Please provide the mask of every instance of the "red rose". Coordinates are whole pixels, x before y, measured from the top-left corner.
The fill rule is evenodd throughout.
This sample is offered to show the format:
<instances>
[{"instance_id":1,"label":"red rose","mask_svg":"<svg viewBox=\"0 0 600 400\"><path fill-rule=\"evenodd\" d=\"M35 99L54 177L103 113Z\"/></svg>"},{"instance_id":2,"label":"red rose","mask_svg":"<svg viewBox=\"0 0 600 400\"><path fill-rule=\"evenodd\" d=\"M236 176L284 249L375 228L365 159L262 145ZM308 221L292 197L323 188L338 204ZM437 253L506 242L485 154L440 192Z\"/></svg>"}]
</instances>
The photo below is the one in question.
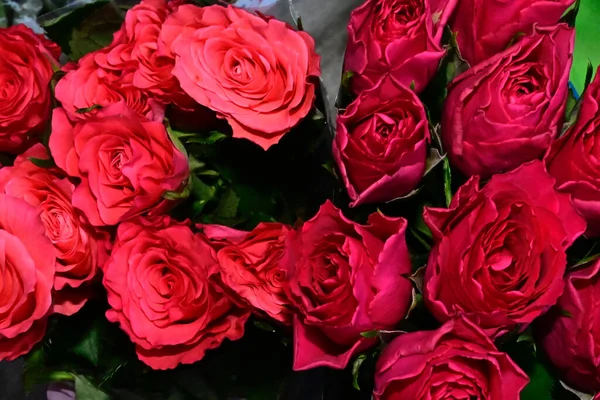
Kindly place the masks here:
<instances>
[{"instance_id":1,"label":"red rose","mask_svg":"<svg viewBox=\"0 0 600 400\"><path fill-rule=\"evenodd\" d=\"M457 3L457 7L450 21L451 30L457 33L457 40L462 57L472 65L478 64L503 51L518 35L531 34L536 24L540 26L551 26L556 25L564 13L576 0L462 0Z\"/></svg>"},{"instance_id":2,"label":"red rose","mask_svg":"<svg viewBox=\"0 0 600 400\"><path fill-rule=\"evenodd\" d=\"M94 278L101 258L98 253L99 247L96 242L94 229L86 223L83 216L72 206L71 202L74 185L65 178L60 176L59 172L35 166L28 158L48 159L47 152L43 145L37 144L15 160L14 166L0 169L0 192L22 199L33 206L41 212L41 219L46 231L46 235L55 247L57 258L53 289L53 311L70 316L78 311L85 303L89 295L86 284Z\"/></svg>"},{"instance_id":3,"label":"red rose","mask_svg":"<svg viewBox=\"0 0 600 400\"><path fill-rule=\"evenodd\" d=\"M23 25L18 25L8 28L0 28L0 81L2 85L0 92L0 148L4 152L18 153L29 145L32 137L38 136L43 133L51 110L51 94L49 85L60 53L58 46L47 40L43 36L35 34L31 29Z\"/></svg>"},{"instance_id":4,"label":"red rose","mask_svg":"<svg viewBox=\"0 0 600 400\"><path fill-rule=\"evenodd\" d=\"M148 218L140 218L119 224L114 250L104 269L104 285L107 290L109 303L112 308L106 314L109 320L118 323L135 344L139 359L154 369L173 369L179 364L190 364L202 359L206 351L218 347L225 339L236 340L242 337L245 323L250 313L233 303L225 289L220 277L216 254L201 235L193 233L187 224L174 221L167 216Z\"/></svg>"},{"instance_id":5,"label":"red rose","mask_svg":"<svg viewBox=\"0 0 600 400\"><path fill-rule=\"evenodd\" d=\"M348 43L345 56L344 69L354 73L351 84L354 94L372 87L384 77L389 75L400 84L408 87L414 82L415 90L418 92L424 89L436 72L444 51L440 46L443 30L457 0L369 0L352 12L348 28Z\"/></svg>"},{"instance_id":6,"label":"red rose","mask_svg":"<svg viewBox=\"0 0 600 400\"><path fill-rule=\"evenodd\" d=\"M553 142L546 160L549 173L556 179L558 190L571 194L573 204L586 220L588 228L586 234L593 236L600 236L600 76L597 72L594 82L587 88L582 97L577 121L563 137Z\"/></svg>"},{"instance_id":7,"label":"red rose","mask_svg":"<svg viewBox=\"0 0 600 400\"><path fill-rule=\"evenodd\" d=\"M556 302L564 287L563 276L566 266L565 250L585 231L585 223L570 204L569 197L554 190L554 181L545 171L542 163L536 160L509 173L493 176L483 188L479 189L479 177L473 177L459 189L453 199L449 209L427 208L424 213L425 221L432 231L436 243L431 253L425 274L424 295L426 305L438 320L445 321L459 314L464 314L475 322L490 336L496 337L517 327L524 328Z\"/></svg>"},{"instance_id":8,"label":"red rose","mask_svg":"<svg viewBox=\"0 0 600 400\"><path fill-rule=\"evenodd\" d=\"M98 65L97 58L103 60L111 48L106 48L85 55L79 61L76 67L70 66L65 69L69 72L57 83L55 90L55 96L67 113L70 119L77 121L92 117L98 113L99 108L93 108L99 106L105 106L124 101L130 109L150 120L162 121L164 116L164 104L150 97L148 92L135 87L133 83L133 73L125 73L121 70L109 70Z\"/></svg>"},{"instance_id":9,"label":"red rose","mask_svg":"<svg viewBox=\"0 0 600 400\"><path fill-rule=\"evenodd\" d=\"M217 255L221 270L222 281L252 306L273 318L286 324L290 324L292 315L285 291L287 284L287 270L281 263L286 236L290 230L288 226L278 223L262 223L250 232L244 232L218 225L206 225L202 226L204 233L218 250Z\"/></svg>"},{"instance_id":10,"label":"red rose","mask_svg":"<svg viewBox=\"0 0 600 400\"><path fill-rule=\"evenodd\" d=\"M464 318L457 318L449 321L435 331L422 331L403 334L394 339L384 350L376 366L374 400L427 399L443 400L462 399L519 400L519 394L529 381L527 375L504 353L498 351L494 345L476 325Z\"/></svg>"},{"instance_id":11,"label":"red rose","mask_svg":"<svg viewBox=\"0 0 600 400\"><path fill-rule=\"evenodd\" d=\"M24 201L4 194L0 194L0 277L0 360L12 360L30 351L33 346L43 338L52 298L51 293L55 270L55 250L47 237L38 210Z\"/></svg>"},{"instance_id":12,"label":"red rose","mask_svg":"<svg viewBox=\"0 0 600 400\"><path fill-rule=\"evenodd\" d=\"M426 112L422 104L414 92L396 84L391 80L386 79L376 84L373 89L365 91L338 116L337 131L333 148L333 154L352 202L350 206L388 201L407 194L415 188L421 179L425 170L429 132Z\"/></svg>"},{"instance_id":13,"label":"red rose","mask_svg":"<svg viewBox=\"0 0 600 400\"><path fill-rule=\"evenodd\" d=\"M600 309L598 305L600 301L600 261L596 260L583 268L567 274L565 290L555 307L540 320L536 330L540 335L539 339L547 355L564 380L575 389L591 393L600 392Z\"/></svg>"},{"instance_id":14,"label":"red rose","mask_svg":"<svg viewBox=\"0 0 600 400\"><path fill-rule=\"evenodd\" d=\"M224 7L218 5L200 8L192 5L181 5L165 22L161 36L166 53L172 53L176 59L173 73L178 79L183 90L196 101L222 115L232 127L234 137L247 138L265 149L279 142L282 136L308 115L314 102L316 86L320 74L319 57L315 52L313 39L306 33L295 31L283 22L274 19L262 18L232 6Z\"/></svg>"},{"instance_id":15,"label":"red rose","mask_svg":"<svg viewBox=\"0 0 600 400\"><path fill-rule=\"evenodd\" d=\"M399 218L389 218L379 213L371 214L367 225L360 225L345 218L329 200L321 208L318 214L296 231L292 231L288 236L283 262L289 270L289 295L298 312L294 320L294 370L301 370L322 366L343 369L354 355L375 344L377 340L363 337L360 333L381 329L391 329L405 316L410 304L412 285L406 277L411 272L411 264L405 240L406 220Z\"/></svg>"},{"instance_id":16,"label":"red rose","mask_svg":"<svg viewBox=\"0 0 600 400\"><path fill-rule=\"evenodd\" d=\"M508 49L472 68L458 77L451 83L445 103L442 122L442 138L451 162L465 174L486 176L516 168L523 163L541 157L557 134L563 122L568 88L569 71L572 61L574 30L562 24L552 28L538 28L534 34L524 38Z\"/></svg>"},{"instance_id":17,"label":"red rose","mask_svg":"<svg viewBox=\"0 0 600 400\"><path fill-rule=\"evenodd\" d=\"M96 115L84 121L71 123L63 109L55 109L52 121L52 133L50 137L50 148L56 164L70 176L82 179L73 193L73 205L82 211L94 226L114 225L123 220L147 212L159 212L170 204L162 197L166 191L180 191L187 180L189 173L187 158L171 143L163 123L147 121L133 113L122 102L102 109Z\"/></svg>"}]
</instances>

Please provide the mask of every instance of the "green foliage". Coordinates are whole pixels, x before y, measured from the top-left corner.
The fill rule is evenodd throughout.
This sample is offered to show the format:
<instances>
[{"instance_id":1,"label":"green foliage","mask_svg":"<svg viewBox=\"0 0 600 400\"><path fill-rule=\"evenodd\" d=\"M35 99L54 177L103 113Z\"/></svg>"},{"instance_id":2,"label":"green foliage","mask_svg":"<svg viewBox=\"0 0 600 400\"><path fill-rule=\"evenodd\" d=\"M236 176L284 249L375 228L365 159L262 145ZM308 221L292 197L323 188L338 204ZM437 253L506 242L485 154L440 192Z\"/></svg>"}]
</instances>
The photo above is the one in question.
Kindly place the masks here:
<instances>
[{"instance_id":1,"label":"green foliage","mask_svg":"<svg viewBox=\"0 0 600 400\"><path fill-rule=\"evenodd\" d=\"M358 377L360 369L361 366L366 359L367 358L366 354L360 354L355 360L352 367L353 385L354 389L360 390L360 389L358 381Z\"/></svg>"}]
</instances>

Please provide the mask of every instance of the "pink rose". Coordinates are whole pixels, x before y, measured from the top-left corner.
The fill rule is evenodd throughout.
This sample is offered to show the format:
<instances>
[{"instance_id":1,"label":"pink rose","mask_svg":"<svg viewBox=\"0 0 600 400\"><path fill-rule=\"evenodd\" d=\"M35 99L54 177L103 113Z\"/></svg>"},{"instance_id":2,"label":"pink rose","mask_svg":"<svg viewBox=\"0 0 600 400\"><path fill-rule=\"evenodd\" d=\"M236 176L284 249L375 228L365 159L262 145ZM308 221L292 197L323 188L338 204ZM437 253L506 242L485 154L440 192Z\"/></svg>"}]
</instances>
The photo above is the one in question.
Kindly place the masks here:
<instances>
[{"instance_id":1,"label":"pink rose","mask_svg":"<svg viewBox=\"0 0 600 400\"><path fill-rule=\"evenodd\" d=\"M164 193L170 191L181 191L187 182L189 171L187 158L171 143L163 123L148 121L138 116L126 107L125 103L118 103L100 110L96 115L83 121L72 123L63 109L55 109L52 121L52 133L50 137L50 149L57 165L69 175L80 179L73 193L73 205L82 211L94 226L105 226L114 225L123 220L144 213L160 213L171 204L162 197Z\"/></svg>"},{"instance_id":2,"label":"pink rose","mask_svg":"<svg viewBox=\"0 0 600 400\"><path fill-rule=\"evenodd\" d=\"M176 63L173 73L178 79L183 90L197 102L215 111L227 120L233 130L234 137L247 138L265 149L279 142L282 136L300 122L311 110L320 73L319 57L315 52L313 39L306 32L297 32L281 21L254 15L233 6L225 7L217 5L200 8L193 5L181 5L165 22L161 35L165 54L173 54Z\"/></svg>"},{"instance_id":3,"label":"pink rose","mask_svg":"<svg viewBox=\"0 0 600 400\"><path fill-rule=\"evenodd\" d=\"M187 222L177 222L166 216L146 218L139 218L119 224L115 247L104 269L104 285L108 293L108 299L111 309L105 314L111 322L118 322L134 343L139 359L154 369L171 369L180 364L190 364L202 360L207 350L217 348L225 339L236 340L243 336L244 325L250 314L248 310L239 307L231 298L221 279L215 252L201 235L192 232Z\"/></svg>"},{"instance_id":4,"label":"pink rose","mask_svg":"<svg viewBox=\"0 0 600 400\"><path fill-rule=\"evenodd\" d=\"M13 167L0 168L0 192L25 201L41 212L41 220L44 226L46 235L54 246L57 259L53 288L53 311L70 316L78 311L85 303L89 296L89 288L85 285L95 277L101 258L96 240L94 229L86 223L85 217L72 206L71 202L74 186L59 171L36 167L28 158L48 159L47 150L39 143L16 159Z\"/></svg>"},{"instance_id":5,"label":"pink rose","mask_svg":"<svg viewBox=\"0 0 600 400\"><path fill-rule=\"evenodd\" d=\"M302 370L322 366L343 369L354 355L374 345L377 339L363 337L361 333L381 329L391 329L405 316L410 304L412 285L406 277L411 271L411 264L405 240L406 220L399 218L389 218L379 213L372 213L366 226L347 220L329 200L321 208L317 215L296 231L291 231L288 236L283 262L289 270L289 296L297 311L294 321L294 370Z\"/></svg>"},{"instance_id":6,"label":"pink rose","mask_svg":"<svg viewBox=\"0 0 600 400\"><path fill-rule=\"evenodd\" d=\"M543 156L549 145L557 135L563 123L568 89L569 72L572 63L574 31L565 24L549 28L537 28L534 34L523 38L508 49L477 65L460 75L450 84L448 96L445 101L441 128L444 147L448 153L451 163L467 175L480 175L485 177L515 168L524 163Z\"/></svg>"},{"instance_id":7,"label":"pink rose","mask_svg":"<svg viewBox=\"0 0 600 400\"><path fill-rule=\"evenodd\" d=\"M419 92L424 89L436 72L440 61L445 52L440 45L444 28L458 0L368 0L352 12L348 28L348 43L345 56L344 69L354 73L351 83L353 92L357 94L372 87L387 75L407 88L414 82L415 90Z\"/></svg>"},{"instance_id":8,"label":"pink rose","mask_svg":"<svg viewBox=\"0 0 600 400\"><path fill-rule=\"evenodd\" d=\"M221 270L223 282L227 285L243 299L258 310L283 323L291 324L291 310L285 290L288 284L287 271L281 262L286 236L290 230L288 226L278 223L262 223L250 232L244 232L218 225L202 225L204 233L214 247L218 249L217 256Z\"/></svg>"},{"instance_id":9,"label":"pink rose","mask_svg":"<svg viewBox=\"0 0 600 400\"><path fill-rule=\"evenodd\" d=\"M414 92L395 83L391 80L385 79L375 85L373 89L361 93L343 112L338 115L337 128L333 149L333 154L342 178L352 202L350 206L357 206L364 203L375 203L387 201L406 195L414 189L422 178L425 168L429 135L429 127L424 107Z\"/></svg>"},{"instance_id":10,"label":"pink rose","mask_svg":"<svg viewBox=\"0 0 600 400\"><path fill-rule=\"evenodd\" d=\"M0 194L0 268L1 273L0 299L0 360L13 360L31 350L33 346L43 338L52 300L52 288L55 270L55 250L47 237L37 209L24 201L4 194Z\"/></svg>"},{"instance_id":11,"label":"pink rose","mask_svg":"<svg viewBox=\"0 0 600 400\"><path fill-rule=\"evenodd\" d=\"M460 317L449 321L435 331L422 331L403 334L394 339L383 351L376 366L374 400L430 399L435 400L467 399L516 400L520 398L519 394L529 381L527 375L504 353L498 351L490 339L474 324L466 319Z\"/></svg>"}]
</instances>

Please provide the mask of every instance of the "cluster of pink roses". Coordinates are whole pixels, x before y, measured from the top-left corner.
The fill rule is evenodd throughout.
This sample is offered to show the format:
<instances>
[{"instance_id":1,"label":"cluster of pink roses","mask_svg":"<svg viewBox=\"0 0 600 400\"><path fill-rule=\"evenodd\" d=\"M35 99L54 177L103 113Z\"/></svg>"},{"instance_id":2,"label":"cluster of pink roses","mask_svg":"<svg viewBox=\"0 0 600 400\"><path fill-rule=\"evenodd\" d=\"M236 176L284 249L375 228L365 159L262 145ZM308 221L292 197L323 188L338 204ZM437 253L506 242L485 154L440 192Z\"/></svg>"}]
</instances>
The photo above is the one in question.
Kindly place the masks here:
<instances>
[{"instance_id":1,"label":"cluster of pink roses","mask_svg":"<svg viewBox=\"0 0 600 400\"><path fill-rule=\"evenodd\" d=\"M600 133L600 76L584 91L576 123L561 136L567 104L569 75L573 55L574 29L559 20L575 1L522 0L509 2L498 0L368 0L352 13L348 28L349 38L344 67L353 101L339 112L333 154L353 207L367 203L384 203L408 194L417 187L424 175L431 129L438 131L450 164L469 180L457 191L448 209L425 208L424 219L435 241L424 273L423 294L427 308L443 326L436 331L401 334L382 353L375 372L375 399L478 398L517 399L528 377L490 341L515 330L522 331L536 320L538 339L564 380L578 390L593 393L600 391L600 325L595 321L600 312L596 305L600 295L600 261L568 273L566 251L579 236L595 237L600 231L600 148L595 144ZM440 129L434 127L419 97L435 75L443 55L452 52L463 67L448 85L441 112ZM445 27L453 33L454 47L441 45Z\"/></svg>"}]
</instances>

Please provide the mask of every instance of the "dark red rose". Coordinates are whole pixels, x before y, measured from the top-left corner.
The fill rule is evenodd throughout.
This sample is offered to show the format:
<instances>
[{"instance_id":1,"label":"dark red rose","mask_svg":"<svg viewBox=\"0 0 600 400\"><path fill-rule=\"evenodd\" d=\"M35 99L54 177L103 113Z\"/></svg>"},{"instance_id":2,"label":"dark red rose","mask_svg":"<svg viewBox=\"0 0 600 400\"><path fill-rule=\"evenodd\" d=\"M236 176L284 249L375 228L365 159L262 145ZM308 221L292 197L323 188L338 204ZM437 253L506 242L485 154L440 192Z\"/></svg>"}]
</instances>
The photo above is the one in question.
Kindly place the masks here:
<instances>
[{"instance_id":1,"label":"dark red rose","mask_svg":"<svg viewBox=\"0 0 600 400\"><path fill-rule=\"evenodd\" d=\"M554 308L541 319L536 327L542 346L552 363L560 373L561 378L575 389L591 393L600 392L600 309L598 305L600 301L600 261L596 260L584 267L568 274L566 280L565 290Z\"/></svg>"},{"instance_id":2,"label":"dark red rose","mask_svg":"<svg viewBox=\"0 0 600 400\"><path fill-rule=\"evenodd\" d=\"M27 158L48 159L48 154L43 145L37 144L15 160L14 166L0 169L0 192L25 201L36 208L40 212L46 235L54 246L57 260L53 288L53 311L61 314L70 315L78 311L88 299L90 289L86 286L95 276L99 265L103 257L98 253L105 247L97 244L95 229L85 222L85 217L71 205L74 186L60 171L37 167Z\"/></svg>"},{"instance_id":3,"label":"dark red rose","mask_svg":"<svg viewBox=\"0 0 600 400\"><path fill-rule=\"evenodd\" d=\"M535 33L522 39L508 49L477 65L460 75L450 84L448 96L445 101L442 123L442 140L452 163L465 174L486 176L513 169L525 162L542 157L562 126L567 96L569 75L573 52L574 30L564 24L551 28L537 28Z\"/></svg>"},{"instance_id":4,"label":"dark red rose","mask_svg":"<svg viewBox=\"0 0 600 400\"><path fill-rule=\"evenodd\" d=\"M575 0L462 0L457 3L457 7L450 21L451 30L457 33L457 40L462 57L472 65L482 62L506 49L508 45L520 35L530 35L534 30L534 26L552 26L558 23L565 11L573 4Z\"/></svg>"},{"instance_id":5,"label":"dark red rose","mask_svg":"<svg viewBox=\"0 0 600 400\"><path fill-rule=\"evenodd\" d=\"M521 398L519 394L529 381L527 376L505 353L498 351L490 339L474 324L466 319L460 317L449 321L435 331L422 331L403 334L394 339L385 349L381 355L376 366L374 400L397 400L420 399L443 400L466 399L514 400Z\"/></svg>"},{"instance_id":6,"label":"dark red rose","mask_svg":"<svg viewBox=\"0 0 600 400\"><path fill-rule=\"evenodd\" d=\"M169 206L170 202L163 198L163 193L181 191L188 180L189 170L187 158L170 141L165 126L159 122L147 121L130 110L121 102L102 109L94 116L80 122L72 123L63 109L55 109L52 121L52 133L50 137L50 149L57 165L70 176L81 179L74 192L72 201L74 206L83 211L93 226L107 226L114 225L123 220L144 213L159 213Z\"/></svg>"},{"instance_id":7,"label":"dark red rose","mask_svg":"<svg viewBox=\"0 0 600 400\"><path fill-rule=\"evenodd\" d=\"M405 316L410 304L412 285L406 277L411 271L410 259L405 241L406 220L399 218L389 218L379 213L371 214L367 225L360 225L345 218L340 211L328 201L321 208L318 214L296 231L292 231L288 236L283 262L289 270L289 297L298 310L294 320L294 370L301 370L322 366L344 369L353 356L375 344L377 339L363 337L360 333L380 329L391 329Z\"/></svg>"},{"instance_id":8,"label":"dark red rose","mask_svg":"<svg viewBox=\"0 0 600 400\"><path fill-rule=\"evenodd\" d=\"M424 215L426 224L431 228L435 241L425 273L424 292L425 303L438 320L445 321L460 313L475 321L489 336L496 337L516 328L524 328L556 302L564 287L563 277L566 266L566 249L585 231L585 223L572 206L567 195L554 191L554 181L545 170L542 162L536 161L522 166L512 172L493 176L483 188L479 188L479 177L473 177L455 193L449 209L426 208Z\"/></svg>"},{"instance_id":9,"label":"dark red rose","mask_svg":"<svg viewBox=\"0 0 600 400\"><path fill-rule=\"evenodd\" d=\"M363 92L338 116L337 127L333 150L333 154L343 181L352 200L351 207L366 203L375 203L387 201L406 195L416 187L424 174L427 155L427 144L429 137L429 125L424 107L414 92L395 83L388 78L378 83L373 89Z\"/></svg>"},{"instance_id":10,"label":"dark red rose","mask_svg":"<svg viewBox=\"0 0 600 400\"><path fill-rule=\"evenodd\" d=\"M415 90L418 92L424 89L436 72L444 51L440 45L442 36L446 23L458 0L369 0L352 12L348 28L348 43L345 56L344 69L353 73L352 82L352 92L357 93L371 88L384 77L389 75L399 83L407 87L414 83Z\"/></svg>"},{"instance_id":11,"label":"dark red rose","mask_svg":"<svg viewBox=\"0 0 600 400\"><path fill-rule=\"evenodd\" d=\"M0 360L13 360L31 350L44 336L47 320L51 307L56 258L54 248L45 234L45 229L36 208L25 201L0 193L0 272Z\"/></svg>"},{"instance_id":12,"label":"dark red rose","mask_svg":"<svg viewBox=\"0 0 600 400\"><path fill-rule=\"evenodd\" d=\"M194 234L186 222L177 222L166 216L148 218L144 217L121 223L118 228L117 238L110 258L105 265L103 281L111 308L105 315L111 322L118 322L134 343L139 359L154 369L171 369L180 364L190 364L202 359L207 351L218 347L225 339L236 340L243 336L245 322L250 315L250 311L237 305L230 297L221 279L216 254L201 234Z\"/></svg>"},{"instance_id":13,"label":"dark red rose","mask_svg":"<svg viewBox=\"0 0 600 400\"><path fill-rule=\"evenodd\" d=\"M57 45L46 39L41 35L36 34L29 28L23 25L16 25L9 28L0 28L0 108L0 148L2 152L9 152L17 154L31 144L33 138L38 137L43 133L51 111L51 99L50 82L55 69L58 65L58 58L61 52Z\"/></svg>"},{"instance_id":14,"label":"dark red rose","mask_svg":"<svg viewBox=\"0 0 600 400\"><path fill-rule=\"evenodd\" d=\"M581 105L576 123L568 130L566 134L553 143L546 159L548 171L556 180L558 190L571 194L573 204L586 220L587 224L586 235L595 236L600 236L600 76L598 72L593 82L586 90L581 100Z\"/></svg>"}]
</instances>

